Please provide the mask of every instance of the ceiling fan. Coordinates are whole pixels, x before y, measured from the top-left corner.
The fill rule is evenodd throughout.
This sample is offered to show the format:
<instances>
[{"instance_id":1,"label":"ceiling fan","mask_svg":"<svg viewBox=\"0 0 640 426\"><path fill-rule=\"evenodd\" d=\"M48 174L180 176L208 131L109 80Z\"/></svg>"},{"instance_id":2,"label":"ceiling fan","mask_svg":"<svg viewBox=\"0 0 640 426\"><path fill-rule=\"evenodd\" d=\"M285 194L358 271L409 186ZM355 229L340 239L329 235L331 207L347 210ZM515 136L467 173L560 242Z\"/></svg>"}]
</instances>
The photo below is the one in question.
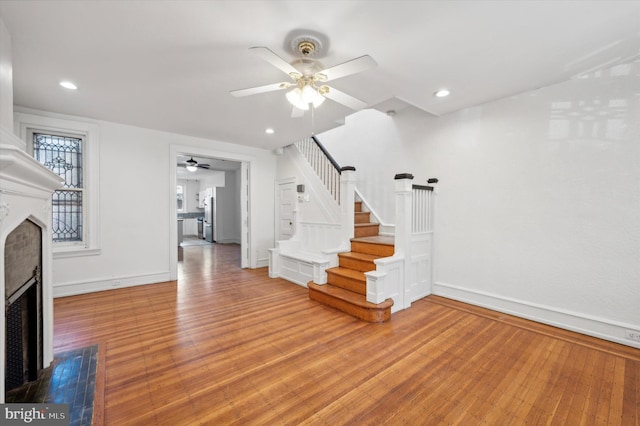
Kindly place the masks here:
<instances>
[{"instance_id":1,"label":"ceiling fan","mask_svg":"<svg viewBox=\"0 0 640 426\"><path fill-rule=\"evenodd\" d=\"M197 171L198 168L207 169L211 168L209 164L207 164L199 163L191 157L191 158L183 163L178 163L178 167L185 167L188 171L193 172Z\"/></svg>"},{"instance_id":2,"label":"ceiling fan","mask_svg":"<svg viewBox=\"0 0 640 426\"><path fill-rule=\"evenodd\" d=\"M324 68L320 62L312 58L321 50L322 44L319 39L313 36L306 35L297 38L291 42L293 52L297 51L302 57L289 63L266 47L253 47L249 49L260 57L288 75L292 81L283 82L232 91L230 93L236 97L241 97L279 90L292 89L286 93L286 98L294 107L292 113L292 117L301 117L311 104L315 108L323 104L325 97L355 110L366 108L366 103L324 83L367 70L378 65L368 54L329 68Z\"/></svg>"}]
</instances>

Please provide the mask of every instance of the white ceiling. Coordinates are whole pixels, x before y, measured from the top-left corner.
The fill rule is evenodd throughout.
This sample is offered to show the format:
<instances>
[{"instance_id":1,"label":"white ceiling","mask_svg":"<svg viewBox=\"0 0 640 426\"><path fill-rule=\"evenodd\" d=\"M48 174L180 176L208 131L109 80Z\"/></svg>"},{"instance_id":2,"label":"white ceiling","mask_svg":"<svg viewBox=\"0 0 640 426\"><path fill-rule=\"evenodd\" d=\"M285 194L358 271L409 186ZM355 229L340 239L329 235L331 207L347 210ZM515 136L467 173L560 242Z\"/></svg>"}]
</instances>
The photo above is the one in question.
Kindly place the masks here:
<instances>
[{"instance_id":1,"label":"white ceiling","mask_svg":"<svg viewBox=\"0 0 640 426\"><path fill-rule=\"evenodd\" d=\"M321 60L326 68L368 53L378 62L378 68L334 81L331 85L383 110L408 104L439 115L562 81L603 66L639 58L640 1L346 1L218 1L0 1L0 14L13 38L14 104L23 106L265 148L275 148L336 126L352 111L329 100L312 115L290 119L291 108L281 91L234 99L228 91L288 80L283 73L247 50L254 46L266 46L288 61L294 59L287 42L304 28L327 38ZM80 88L73 93L57 86L63 78L75 82ZM443 86L452 89L452 95L443 99L433 98L432 93ZM272 136L263 132L268 126L276 130Z\"/></svg>"}]
</instances>

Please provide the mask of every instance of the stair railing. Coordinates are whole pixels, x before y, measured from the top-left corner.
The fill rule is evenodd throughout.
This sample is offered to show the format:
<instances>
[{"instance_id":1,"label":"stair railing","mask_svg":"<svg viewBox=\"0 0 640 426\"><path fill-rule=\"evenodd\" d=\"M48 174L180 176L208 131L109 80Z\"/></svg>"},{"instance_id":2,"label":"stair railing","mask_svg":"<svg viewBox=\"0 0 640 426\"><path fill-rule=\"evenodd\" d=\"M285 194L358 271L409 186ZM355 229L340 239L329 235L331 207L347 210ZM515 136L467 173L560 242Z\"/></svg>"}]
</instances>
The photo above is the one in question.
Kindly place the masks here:
<instances>
[{"instance_id":1,"label":"stair railing","mask_svg":"<svg viewBox=\"0 0 640 426\"><path fill-rule=\"evenodd\" d=\"M341 187L340 182L341 168L335 160L329 153L323 145L319 142L315 136L297 141L294 144L303 155L316 173L335 201L340 205L341 201L340 191Z\"/></svg>"},{"instance_id":2,"label":"stair railing","mask_svg":"<svg viewBox=\"0 0 640 426\"><path fill-rule=\"evenodd\" d=\"M393 312L410 307L412 302L431 294L432 270L433 219L434 207L432 186L412 185L414 175L407 173L395 175L396 188L395 193L395 251L393 256L375 260L377 267L376 271L366 272L367 282L367 300L372 303L380 303L388 297L394 298Z\"/></svg>"},{"instance_id":3,"label":"stair railing","mask_svg":"<svg viewBox=\"0 0 640 426\"><path fill-rule=\"evenodd\" d=\"M434 186L412 185L412 198L411 229L410 241L411 249L411 256L407 261L409 267L408 270L421 271L413 275L408 275L406 285L408 290L407 295L410 303L427 296L431 294L432 286L432 259L433 241L434 209Z\"/></svg>"},{"instance_id":4,"label":"stair railing","mask_svg":"<svg viewBox=\"0 0 640 426\"><path fill-rule=\"evenodd\" d=\"M411 223L411 232L414 234L419 233L432 232L433 228L433 214L432 210L433 198L433 186L414 185L412 187L412 200Z\"/></svg>"}]
</instances>

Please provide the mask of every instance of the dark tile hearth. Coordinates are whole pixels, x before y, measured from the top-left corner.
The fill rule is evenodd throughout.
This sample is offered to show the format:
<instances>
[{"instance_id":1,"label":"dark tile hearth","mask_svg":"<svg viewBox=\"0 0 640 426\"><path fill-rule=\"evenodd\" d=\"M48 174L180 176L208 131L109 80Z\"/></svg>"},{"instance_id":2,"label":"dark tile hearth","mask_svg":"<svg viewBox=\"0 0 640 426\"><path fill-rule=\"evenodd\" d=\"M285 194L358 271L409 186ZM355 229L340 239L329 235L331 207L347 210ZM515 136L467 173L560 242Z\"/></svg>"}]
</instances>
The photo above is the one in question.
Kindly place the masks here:
<instances>
[{"instance_id":1,"label":"dark tile hearth","mask_svg":"<svg viewBox=\"0 0 640 426\"><path fill-rule=\"evenodd\" d=\"M93 414L93 406L96 378L96 373L98 354L98 345L91 346L54 355L53 366L43 370L37 380L24 385L7 393L5 400L9 403L31 402L38 403L69 404L70 426L88 426L92 424Z\"/></svg>"}]
</instances>

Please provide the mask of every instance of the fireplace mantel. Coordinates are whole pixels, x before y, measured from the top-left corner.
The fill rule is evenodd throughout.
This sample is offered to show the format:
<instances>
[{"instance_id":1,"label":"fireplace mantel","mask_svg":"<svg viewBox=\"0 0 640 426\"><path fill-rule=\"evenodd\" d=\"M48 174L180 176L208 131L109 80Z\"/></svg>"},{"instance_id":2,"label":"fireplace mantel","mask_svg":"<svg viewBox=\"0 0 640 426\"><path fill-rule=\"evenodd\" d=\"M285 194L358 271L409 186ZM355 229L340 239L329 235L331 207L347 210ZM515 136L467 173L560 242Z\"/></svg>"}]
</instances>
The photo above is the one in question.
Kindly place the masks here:
<instances>
[{"instance_id":1,"label":"fireplace mantel","mask_svg":"<svg viewBox=\"0 0 640 426\"><path fill-rule=\"evenodd\" d=\"M25 143L8 130L0 125L0 292L1 300L5 301L5 247L8 235L26 219L38 225L42 231L42 276L43 362L46 367L53 359L53 301L52 280L51 193L62 186L61 178L47 169L24 151ZM4 315L0 315L0 331L3 343L0 349L0 367L5 365L6 322ZM5 375L4 368L0 368L0 403L4 403L5 391Z\"/></svg>"},{"instance_id":2,"label":"fireplace mantel","mask_svg":"<svg viewBox=\"0 0 640 426\"><path fill-rule=\"evenodd\" d=\"M22 192L27 196L32 196L31 192L36 191L46 193L38 195L44 195L47 199L54 190L61 187L62 182L61 178L43 166L30 155L16 145L23 142L14 135L10 133L5 129L0 127L0 182L2 182L0 189L4 192L13 190L14 191ZM23 186L31 189L24 189Z\"/></svg>"}]
</instances>

